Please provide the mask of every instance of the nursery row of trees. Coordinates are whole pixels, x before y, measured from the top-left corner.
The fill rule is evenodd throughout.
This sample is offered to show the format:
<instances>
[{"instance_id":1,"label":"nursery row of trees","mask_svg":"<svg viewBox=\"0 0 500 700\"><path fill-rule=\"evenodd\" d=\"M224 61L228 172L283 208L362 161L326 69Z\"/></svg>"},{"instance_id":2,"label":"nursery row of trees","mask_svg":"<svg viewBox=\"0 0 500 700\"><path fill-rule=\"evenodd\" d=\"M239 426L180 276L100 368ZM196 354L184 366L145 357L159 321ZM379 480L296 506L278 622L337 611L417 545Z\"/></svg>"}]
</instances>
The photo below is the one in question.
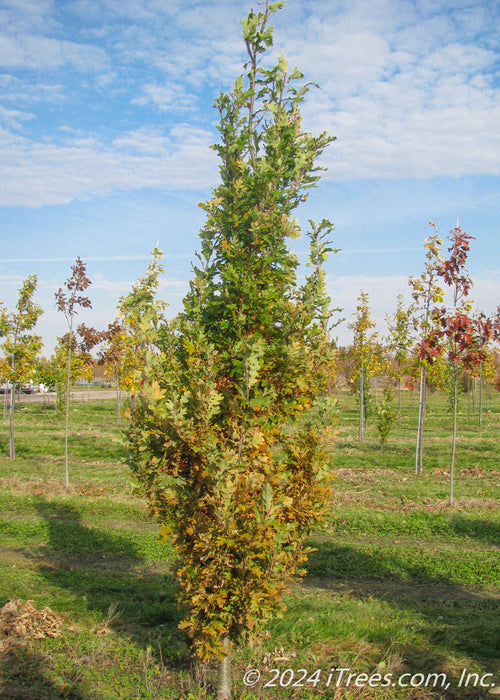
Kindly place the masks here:
<instances>
[{"instance_id":1,"label":"nursery row of trees","mask_svg":"<svg viewBox=\"0 0 500 700\"><path fill-rule=\"evenodd\" d=\"M9 455L12 460L15 456L14 425L15 390L27 385L34 386L41 384L56 390L55 408L65 412L65 483L68 488L68 464L67 441L70 398L70 387L79 379L91 380L97 366L101 365L110 381L114 381L117 391L117 416L121 416L120 393L126 388L133 397L137 390L140 374L146 361L146 354L150 348L146 335L152 307L158 311L158 323L167 304L155 298L160 273L163 269L160 262L161 252L155 249L146 275L133 285L131 292L119 302L117 318L104 330L99 330L77 322L79 309L93 307L87 292L92 283L87 276L85 263L79 257L71 268L71 275L55 294L55 306L66 318L67 332L58 339L53 353L49 359L42 356L42 339L35 331L36 324L43 311L34 301L37 284L36 275L30 275L20 286L15 310L10 311L0 301L0 376L4 392L4 419L7 400L9 408Z\"/></svg>"},{"instance_id":2,"label":"nursery row of trees","mask_svg":"<svg viewBox=\"0 0 500 700\"><path fill-rule=\"evenodd\" d=\"M450 473L450 504L453 504L453 490L460 380L479 380L479 424L482 420L482 394L483 380L496 381L497 365L497 345L500 338L500 306L493 318L474 308L469 296L473 283L466 266L471 237L457 225L450 233L447 254L443 254L443 244L434 222L430 224L436 232L425 241L426 254L425 267L420 277L409 277L413 301L406 309L402 295L398 296L395 314L387 317L388 333L385 343L380 343L374 329L375 323L371 317L367 292L361 291L354 319L350 325L354 335L353 345L344 352L344 367L350 370L350 381L354 383L359 399L359 434L362 439L369 404L367 400L367 379L385 373L392 374L388 363L389 357L396 364L392 372L398 383L398 419L401 423L401 389L403 381L419 375L419 405L415 465L415 472L423 472L423 440L427 393L429 384L449 393L453 419L452 450ZM382 445L389 433L393 416L391 407L392 393L386 385L383 402L378 411L378 424ZM451 300L448 307L444 303L447 296Z\"/></svg>"},{"instance_id":3,"label":"nursery row of trees","mask_svg":"<svg viewBox=\"0 0 500 700\"><path fill-rule=\"evenodd\" d=\"M374 412L381 444L385 444L395 419L401 425L401 400L403 389L419 387L418 428L415 467L417 473L423 472L423 438L427 391L437 389L449 394L451 408L456 419L459 393L479 387L477 419L481 425L483 412L483 388L499 384L498 367L499 311L492 319L476 309L468 296L473 283L465 267L471 237L457 227L450 232L449 260L443 257L443 242L437 232L425 241L425 268L421 276L408 278L413 301L406 307L402 293L397 296L395 313L386 315L386 335L375 332L376 322L371 316L369 294L361 289L355 313L348 325L354 335L352 345L338 348L331 341L331 362L328 368L330 394L345 386L358 397L359 404L359 437L364 438L368 416ZM116 388L118 421L122 413L121 399L123 390L128 393L132 407L143 384L144 368L157 351L155 340L161 327L167 323L167 303L157 296L163 269L161 251L155 247L146 273L133 285L129 294L119 300L116 317L104 331L75 323L79 308L91 308L91 302L85 291L91 286L84 263L79 257L71 269L71 275L55 295L55 305L66 317L68 332L59 338L51 358L42 357L42 339L33 331L43 310L33 301L37 283L36 275L30 275L21 285L15 310L10 313L0 301L0 378L6 386L18 387L24 383L42 383L57 390L56 407L64 407L67 428L70 386L77 380L93 378L97 366L103 367L105 376ZM7 399L9 405L10 427L9 451L12 460L15 455L13 423L14 392L6 390L4 402L4 418ZM451 308L445 307L446 287L452 287ZM381 378L382 396L379 402L377 389ZM397 391L397 410L393 406L395 386ZM376 394L375 407L372 395L374 385ZM67 466L67 440L65 447Z\"/></svg>"}]
</instances>

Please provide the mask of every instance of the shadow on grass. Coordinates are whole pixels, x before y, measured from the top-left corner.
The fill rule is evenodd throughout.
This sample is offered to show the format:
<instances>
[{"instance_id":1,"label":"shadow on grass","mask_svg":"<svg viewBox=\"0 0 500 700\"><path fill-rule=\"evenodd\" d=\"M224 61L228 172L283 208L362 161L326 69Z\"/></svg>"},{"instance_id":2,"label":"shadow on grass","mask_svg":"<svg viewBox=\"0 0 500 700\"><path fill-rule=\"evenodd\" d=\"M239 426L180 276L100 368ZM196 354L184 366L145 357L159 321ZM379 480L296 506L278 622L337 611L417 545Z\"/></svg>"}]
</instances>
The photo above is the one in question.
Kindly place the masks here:
<instances>
[{"instance_id":1,"label":"shadow on grass","mask_svg":"<svg viewBox=\"0 0 500 700\"><path fill-rule=\"evenodd\" d=\"M67 700L85 700L85 696L72 684L55 682L47 677L46 670L47 660L43 655L33 653L24 646L17 646L2 656L0 663L0 697L4 700L56 700L60 698Z\"/></svg>"},{"instance_id":2,"label":"shadow on grass","mask_svg":"<svg viewBox=\"0 0 500 700\"><path fill-rule=\"evenodd\" d=\"M347 592L361 600L381 599L395 608L411 610L421 619L420 640L418 647L410 641L404 651L405 656L417 669L425 656L435 663L437 659L452 659L465 654L490 668L498 662L498 640L500 636L500 598L483 590L463 586L446 573L446 561L442 562L442 569L438 565L439 557L418 563L418 552L412 558L402 545L400 555L393 550L368 553L351 546L339 546L332 542L310 541L309 544L318 550L309 555L305 585L322 588L342 594ZM372 629L372 640L391 648L393 642L391 629ZM454 522L458 533L462 527L467 535L471 524L467 519L463 524L458 517ZM458 560L467 560L466 549L462 541L458 546L463 547L463 556L457 553Z\"/></svg>"},{"instance_id":3,"label":"shadow on grass","mask_svg":"<svg viewBox=\"0 0 500 700\"><path fill-rule=\"evenodd\" d=\"M122 533L110 529L89 527L82 523L77 507L67 503L50 502L38 497L34 503L36 510L46 523L48 530L47 544L33 558L47 584L46 598L58 598L58 611L67 610L76 621L88 620L82 624L92 633L92 628L104 626L126 639L130 639L165 668L183 668L189 664L189 651L183 635L178 629L180 615L176 601L173 575L165 571L166 566L147 563L133 540ZM46 687L42 659L12 656L9 674L12 678L11 686L19 691L15 698L53 698L64 697L79 698L77 689L72 696L67 687L62 695L56 687L52 695ZM37 695L38 685L44 691ZM25 675L24 686L19 685ZM89 612L93 613L89 622Z\"/></svg>"},{"instance_id":4,"label":"shadow on grass","mask_svg":"<svg viewBox=\"0 0 500 700\"><path fill-rule=\"evenodd\" d=\"M478 540L490 543L500 548L500 523L485 519L477 519L465 518L459 515L454 515L451 519L451 525L454 531L457 535L469 537Z\"/></svg>"},{"instance_id":5,"label":"shadow on grass","mask_svg":"<svg viewBox=\"0 0 500 700\"><path fill-rule=\"evenodd\" d=\"M53 586L73 592L83 601L86 609L98 612L105 618L111 607L116 607L120 626L128 633L133 632L138 626L146 629L161 625L175 632L180 618L175 598L174 579L170 574L157 572L148 567L134 542L121 534L112 531L106 532L88 527L82 523L77 509L72 505L65 503L54 503L38 498L35 504L36 509L48 525L48 543L44 555L44 561L40 563L40 570L47 581Z\"/></svg>"}]
</instances>

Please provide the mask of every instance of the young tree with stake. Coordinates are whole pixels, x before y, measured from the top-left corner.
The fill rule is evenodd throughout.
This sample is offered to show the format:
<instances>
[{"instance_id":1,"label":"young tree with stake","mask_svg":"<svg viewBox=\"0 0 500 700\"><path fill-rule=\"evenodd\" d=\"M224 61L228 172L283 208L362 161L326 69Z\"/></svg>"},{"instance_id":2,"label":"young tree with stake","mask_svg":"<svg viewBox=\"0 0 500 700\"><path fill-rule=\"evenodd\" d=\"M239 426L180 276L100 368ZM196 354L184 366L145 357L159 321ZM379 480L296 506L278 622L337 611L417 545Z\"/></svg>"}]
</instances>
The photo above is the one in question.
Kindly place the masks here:
<instances>
[{"instance_id":1,"label":"young tree with stake","mask_svg":"<svg viewBox=\"0 0 500 700\"><path fill-rule=\"evenodd\" d=\"M81 347L78 337L78 329L73 334L71 341L68 332L58 338L54 350L43 373L48 383L54 386L56 390L56 396L55 407L57 412L66 406L66 394L68 355L70 351L70 380L69 385L71 386L79 379L85 378L89 379L92 374L91 363L92 359Z\"/></svg>"},{"instance_id":2,"label":"young tree with stake","mask_svg":"<svg viewBox=\"0 0 500 700\"><path fill-rule=\"evenodd\" d=\"M444 297L443 289L439 285L439 276L438 271L443 261L441 250L442 241L437 233L425 240L426 255L425 268L420 277L409 277L409 284L412 289L412 296L414 300L414 319L415 327L421 334L421 338L426 336L429 332L431 323L431 313L434 304L442 302ZM423 442L424 424L426 409L427 379L427 363L425 357L420 354L419 359L420 371L418 420L415 462L415 473L423 473ZM437 224L431 221L430 226L437 231Z\"/></svg>"},{"instance_id":3,"label":"young tree with stake","mask_svg":"<svg viewBox=\"0 0 500 700\"><path fill-rule=\"evenodd\" d=\"M68 444L68 437L70 392L71 361L74 338L74 323L78 307L85 308L91 308L91 300L83 294L92 283L86 276L86 267L79 256L71 268L72 274L66 281L63 288L59 288L55 295L57 309L64 314L68 327L67 342L65 405L65 489L69 489Z\"/></svg>"},{"instance_id":4,"label":"young tree with stake","mask_svg":"<svg viewBox=\"0 0 500 700\"><path fill-rule=\"evenodd\" d=\"M353 332L353 342L352 347L356 365L356 370L354 378L357 383L357 390L360 404L359 421L359 439L363 438L365 431L367 400L370 378L375 372L378 366L379 349L376 343L377 333L370 332L376 326L369 309L369 296L365 290L361 290L353 320L349 325Z\"/></svg>"},{"instance_id":5,"label":"young tree with stake","mask_svg":"<svg viewBox=\"0 0 500 700\"><path fill-rule=\"evenodd\" d=\"M305 537L329 501L331 475L325 441L331 433L324 415L333 348L327 334L330 314L323 265L330 249L326 240L333 226L327 221L311 225L309 271L304 287L297 284L298 258L291 253L286 242L300 233L297 222L290 216L318 179L316 159L332 140L325 133L316 137L303 131L300 108L307 92L298 70L290 71L282 55L273 68L262 68L261 57L272 42L271 14L285 3L267 3L262 11L251 13L242 25L248 56L246 75L237 79L231 92L218 97L221 142L214 147L220 158L221 183L203 206L208 218L200 236L201 248L184 311L154 340L159 351L146 366L128 437L134 468L155 513L159 516L179 555L177 575L185 616L182 625L191 639L194 651L202 660L219 659L218 699L231 698L231 646L256 634L271 614L281 608L288 580L299 573L306 558Z\"/></svg>"},{"instance_id":6,"label":"young tree with stake","mask_svg":"<svg viewBox=\"0 0 500 700\"><path fill-rule=\"evenodd\" d=\"M125 332L117 319L108 325L108 329L101 334L106 346L100 350L98 357L98 364L104 367L105 374L110 380L113 379L115 383L116 395L116 407L117 421L120 422L121 418L121 391L124 386L125 344Z\"/></svg>"},{"instance_id":7,"label":"young tree with stake","mask_svg":"<svg viewBox=\"0 0 500 700\"><path fill-rule=\"evenodd\" d=\"M131 398L129 414L134 412L136 395L140 391L147 365L156 347L156 343L162 332L162 327L165 323L166 303L157 297L160 282L160 278L164 271L162 263L162 251L156 246L151 254L151 259L145 274L133 283L131 291L119 301L117 325L122 330L114 335L115 349L119 356L120 372L122 379L123 385L129 389Z\"/></svg>"},{"instance_id":8,"label":"young tree with stake","mask_svg":"<svg viewBox=\"0 0 500 700\"><path fill-rule=\"evenodd\" d=\"M2 348L8 361L7 381L10 386L9 401L9 418L10 422L9 435L9 456L12 461L15 457L14 420L14 388L21 382L25 381L33 374L37 357L40 352L42 345L41 337L32 333L38 319L43 312L40 306L33 302L33 297L36 290L37 282L37 275L30 275L23 282L18 292L18 298L16 304L16 310L10 313L4 308L0 308L0 337L4 338Z\"/></svg>"},{"instance_id":9,"label":"young tree with stake","mask_svg":"<svg viewBox=\"0 0 500 700\"><path fill-rule=\"evenodd\" d=\"M398 425L401 425L401 410L402 382L413 344L411 315L413 310L405 308L403 295L399 294L397 298L397 303L396 310L393 316L387 318L387 322L389 333L387 341L387 348L394 354L394 358L397 363L395 374L398 381Z\"/></svg>"},{"instance_id":10,"label":"young tree with stake","mask_svg":"<svg viewBox=\"0 0 500 700\"><path fill-rule=\"evenodd\" d=\"M449 501L451 507L454 502L454 478L456 449L458 402L458 372L460 367L470 369L480 364L486 357L485 349L488 341L493 337L494 323L480 315L475 317L471 315L472 304L467 299L473 283L466 266L470 242L474 238L466 233L458 226L450 232L449 258L441 263L437 269L439 275L452 292L452 308L438 307L433 309L432 314L435 325L421 343L420 356L431 364L435 357L444 352L448 362L452 379L451 390L453 413L453 425L452 452L450 468L450 488Z\"/></svg>"}]
</instances>

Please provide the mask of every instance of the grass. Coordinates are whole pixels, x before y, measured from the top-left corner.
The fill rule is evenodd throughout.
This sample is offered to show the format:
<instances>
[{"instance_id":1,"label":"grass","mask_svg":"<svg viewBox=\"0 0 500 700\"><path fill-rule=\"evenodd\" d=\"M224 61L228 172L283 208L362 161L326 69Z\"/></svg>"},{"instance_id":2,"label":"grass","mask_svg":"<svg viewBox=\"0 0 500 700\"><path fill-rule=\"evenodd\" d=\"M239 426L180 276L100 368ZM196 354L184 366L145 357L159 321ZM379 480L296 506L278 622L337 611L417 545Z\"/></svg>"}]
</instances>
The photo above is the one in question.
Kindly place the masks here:
<instances>
[{"instance_id":1,"label":"grass","mask_svg":"<svg viewBox=\"0 0 500 700\"><path fill-rule=\"evenodd\" d=\"M476 415L460 417L454 509L447 505L452 420L442 396L430 395L426 427L424 476L414 475L415 410L413 397L405 394L401 426L396 426L384 451L380 450L372 424L364 441L357 440L357 410L352 397L339 396L337 434L331 465L337 476L329 520L311 534L308 574L302 582L292 584L284 617L270 621L257 647L237 649L233 662L238 700L342 698L491 698L491 681L499 683L499 548L500 543L498 437L500 421L500 396L496 393L480 428ZM134 492L111 399L74 404L71 417L69 493L63 489L63 426L51 407L27 404L16 411L16 461L8 461L8 423L0 424L0 607L12 599L32 600L39 611L48 605L61 619L61 635L38 638L0 634L0 698L100 700L122 698L193 700L213 697L214 669L192 666L186 640L177 627L182 616L175 601L174 554L168 543L158 541L158 527ZM246 690L242 681L246 670L260 668L262 680ZM338 668L348 668L353 676L347 685L347 670L337 686ZM446 673L447 689L434 675ZM468 685L458 683L465 668ZM399 687L399 679L406 678L406 687Z\"/></svg>"}]
</instances>

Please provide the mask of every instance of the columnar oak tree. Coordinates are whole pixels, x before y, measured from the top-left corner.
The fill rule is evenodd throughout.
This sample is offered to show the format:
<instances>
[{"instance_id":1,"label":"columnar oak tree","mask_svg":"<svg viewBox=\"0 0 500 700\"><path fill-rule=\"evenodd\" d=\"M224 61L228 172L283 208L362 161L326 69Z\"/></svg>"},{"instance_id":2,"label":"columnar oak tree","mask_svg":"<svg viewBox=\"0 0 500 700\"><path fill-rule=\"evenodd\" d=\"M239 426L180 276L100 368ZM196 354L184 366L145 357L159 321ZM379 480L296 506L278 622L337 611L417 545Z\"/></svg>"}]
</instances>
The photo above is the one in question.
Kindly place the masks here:
<instances>
[{"instance_id":1,"label":"columnar oak tree","mask_svg":"<svg viewBox=\"0 0 500 700\"><path fill-rule=\"evenodd\" d=\"M274 67L264 68L260 61L273 36L269 16L285 3L273 2L242 22L248 58L245 75L237 79L231 92L218 97L221 142L214 147L219 156L221 182L203 207L208 216L201 234L201 250L183 312L155 340L159 353L146 365L129 435L134 469L180 558L177 573L185 616L181 626L187 631L197 655L203 659L220 658L218 698L231 697L230 662L231 645L256 633L271 613L280 610L288 579L298 573L308 554L303 544L312 522L329 503L330 471L324 443L330 430L323 420L324 400L320 394L326 390L333 349L327 335L330 311L322 265L329 251L326 239L333 226L327 221L311 223L309 273L302 288L297 283L298 260L286 243L300 233L298 223L290 216L318 179L316 159L332 139L325 134L314 136L303 131L300 106L307 92L298 69L290 71L282 55Z\"/></svg>"},{"instance_id":2,"label":"columnar oak tree","mask_svg":"<svg viewBox=\"0 0 500 700\"><path fill-rule=\"evenodd\" d=\"M131 291L119 300L117 323L121 329L121 333L115 335L114 342L120 344L119 353L120 369L123 385L129 389L131 397L131 411L133 412L135 404L135 398L142 385L144 372L155 348L157 340L164 332L162 328L165 321L166 303L157 297L160 281L160 277L164 270L162 263L162 251L155 247L151 254L151 259L145 274L133 283Z\"/></svg>"},{"instance_id":3,"label":"columnar oak tree","mask_svg":"<svg viewBox=\"0 0 500 700\"><path fill-rule=\"evenodd\" d=\"M377 359L378 349L376 345L377 333L370 332L376 326L369 309L369 296L365 290L361 290L353 320L349 325L353 332L353 340L352 347L356 365L356 371L354 377L358 394L360 407L359 418L359 437L363 439L365 429L367 388L370 377L375 373L378 364Z\"/></svg>"},{"instance_id":4,"label":"columnar oak tree","mask_svg":"<svg viewBox=\"0 0 500 700\"><path fill-rule=\"evenodd\" d=\"M387 349L392 352L397 365L395 375L398 380L398 424L401 425L401 407L402 381L410 355L413 343L412 332L412 309L405 309L403 295L399 294L397 298L397 303L396 310L393 316L387 317L387 321L389 333L387 340Z\"/></svg>"},{"instance_id":5,"label":"columnar oak tree","mask_svg":"<svg viewBox=\"0 0 500 700\"><path fill-rule=\"evenodd\" d=\"M16 304L16 310L10 313L4 308L0 308L0 336L4 338L2 348L8 362L9 369L7 373L7 378L10 382L9 403L10 424L9 437L9 456L12 461L15 457L14 426L14 389L17 384L26 380L34 374L36 359L42 347L41 337L31 332L35 326L39 317L43 312L40 306L33 302L33 297L36 290L37 282L37 275L30 275L23 282L18 292L18 298Z\"/></svg>"}]
</instances>

